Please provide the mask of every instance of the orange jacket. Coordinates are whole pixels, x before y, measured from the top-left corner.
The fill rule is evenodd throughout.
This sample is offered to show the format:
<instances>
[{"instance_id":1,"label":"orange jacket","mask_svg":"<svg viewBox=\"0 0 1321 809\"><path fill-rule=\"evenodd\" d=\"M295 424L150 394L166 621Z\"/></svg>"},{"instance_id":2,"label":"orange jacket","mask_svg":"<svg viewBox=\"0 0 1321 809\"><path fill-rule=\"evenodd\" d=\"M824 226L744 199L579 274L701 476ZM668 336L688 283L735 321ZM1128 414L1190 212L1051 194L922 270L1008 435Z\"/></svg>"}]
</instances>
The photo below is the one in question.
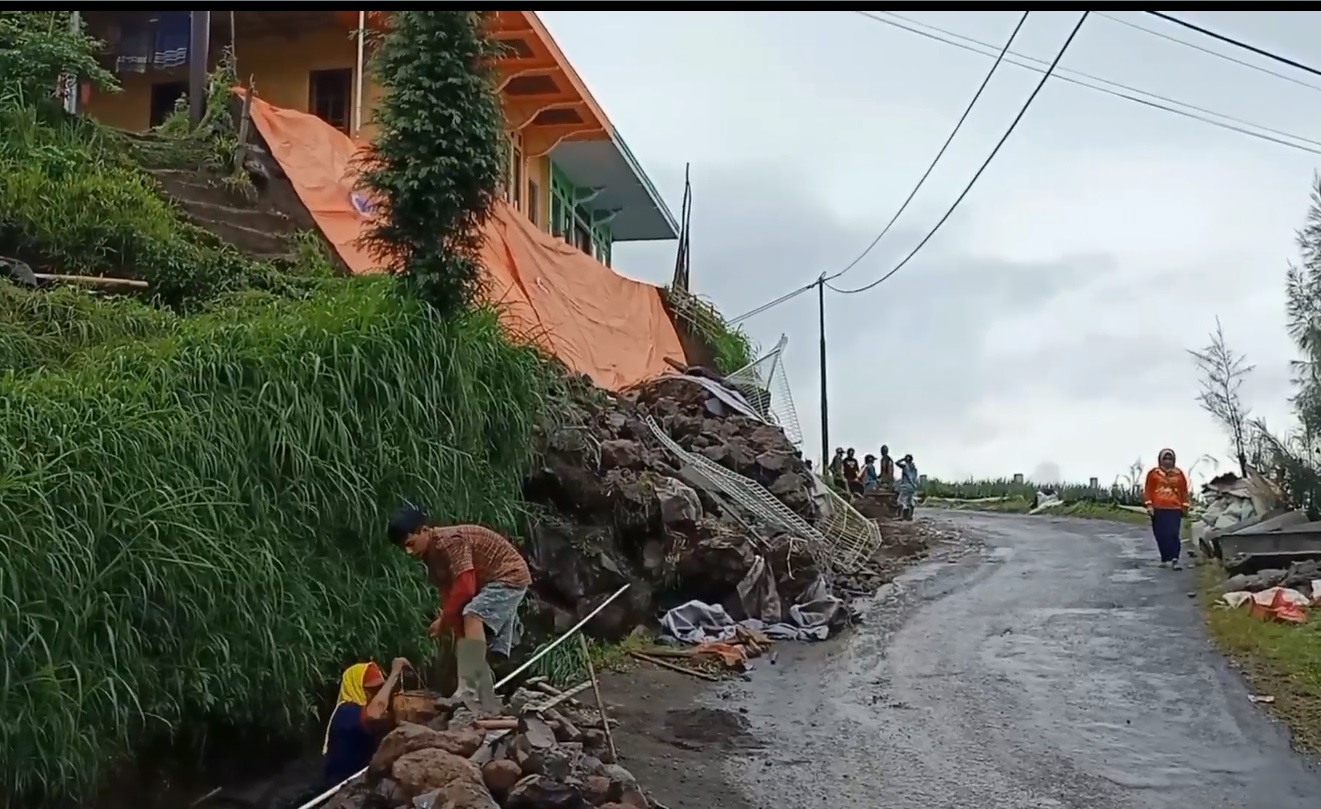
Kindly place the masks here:
<instances>
[{"instance_id":1,"label":"orange jacket","mask_svg":"<svg viewBox=\"0 0 1321 809\"><path fill-rule=\"evenodd\" d=\"M1155 509L1183 509L1188 503L1188 482L1183 472L1176 467L1168 471L1158 467L1153 469L1147 474L1144 487L1144 504Z\"/></svg>"}]
</instances>

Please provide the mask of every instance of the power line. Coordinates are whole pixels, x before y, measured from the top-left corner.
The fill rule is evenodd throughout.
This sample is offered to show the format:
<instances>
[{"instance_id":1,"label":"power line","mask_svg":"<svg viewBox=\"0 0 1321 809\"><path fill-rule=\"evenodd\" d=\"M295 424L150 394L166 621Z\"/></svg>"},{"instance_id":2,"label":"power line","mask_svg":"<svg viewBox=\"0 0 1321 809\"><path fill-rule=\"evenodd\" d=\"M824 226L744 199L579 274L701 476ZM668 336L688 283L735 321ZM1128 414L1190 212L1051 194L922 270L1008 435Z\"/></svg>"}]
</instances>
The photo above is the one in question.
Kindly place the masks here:
<instances>
[{"instance_id":1,"label":"power line","mask_svg":"<svg viewBox=\"0 0 1321 809\"><path fill-rule=\"evenodd\" d=\"M950 217L970 191L1011 135L1051 76L1090 14L1087 10L1082 15L1039 81L1006 131L964 189L946 212L928 233L909 254L890 271L873 282L854 289L842 289L826 284L834 291L844 294L856 294L870 290L894 275L906 265L938 231Z\"/></svg>"},{"instance_id":2,"label":"power line","mask_svg":"<svg viewBox=\"0 0 1321 809\"><path fill-rule=\"evenodd\" d=\"M1024 11L1005 44L999 51L997 57L944 143L913 189L883 229L857 257L841 270L825 278L824 282L834 280L844 275L852 269L869 254L891 229L915 197L934 170L961 129L993 77L1028 18L1030 11Z\"/></svg>"},{"instance_id":3,"label":"power line","mask_svg":"<svg viewBox=\"0 0 1321 809\"><path fill-rule=\"evenodd\" d=\"M823 281L820 277L819 279L809 284L794 290L727 321L727 325L734 325L783 304L816 287Z\"/></svg>"},{"instance_id":4,"label":"power line","mask_svg":"<svg viewBox=\"0 0 1321 809\"><path fill-rule=\"evenodd\" d=\"M1051 78L1172 114L1315 155L1321 155L1321 141L1259 124L1127 85L1074 69L1061 69ZM998 46L890 12L880 12L910 24L906 25L870 12L854 11L868 19L983 56L992 56L977 48L993 49ZM1042 68L1023 62L1033 62L1044 65L1047 61L1012 52L1005 62L1040 74ZM1127 91L1123 92L1092 84L1064 74L1071 74ZM934 31L964 42L954 41L928 32ZM1164 104L1173 104L1187 109L1172 108ZM1203 117L1207 115L1223 119L1219 121ZM1129 93L1137 93L1149 98L1135 97ZM1272 137L1262 132L1268 132L1280 137Z\"/></svg>"},{"instance_id":5,"label":"power line","mask_svg":"<svg viewBox=\"0 0 1321 809\"><path fill-rule=\"evenodd\" d=\"M1163 96L1073 69L1064 69L1048 74L1049 78L1222 129L1310 154L1321 156L1321 141L1311 139ZM881 12L904 21L909 25L865 11L853 10L867 19L988 58L994 55L978 49L998 50L999 46L959 34L891 12ZM808 284L732 319L731 324L743 321L783 304L813 289L819 280ZM1233 58L1116 18L1108 18L1129 26L1250 67L1299 83L1296 79ZM1276 56L1170 16L1152 12L1157 16L1211 37L1274 59ZM1041 74L1045 69L1025 62L1047 63L1043 60L1009 51L1002 61ZM1279 57L1285 63L1311 73L1318 71ZM1099 86L1071 76L1079 76L1111 87ZM1321 87L1301 81L1304 86L1321 91ZM1129 93L1137 93L1148 98L1138 97ZM1122 88L1123 92L1109 87ZM1178 105L1181 109L1166 104Z\"/></svg>"},{"instance_id":6,"label":"power line","mask_svg":"<svg viewBox=\"0 0 1321 809\"><path fill-rule=\"evenodd\" d=\"M1297 85L1315 92L1321 92L1320 86L1252 62L1234 57L1226 53L1202 46L1138 24L1106 12L1094 12L1099 16L1120 25L1203 53L1238 65Z\"/></svg>"},{"instance_id":7,"label":"power line","mask_svg":"<svg viewBox=\"0 0 1321 809\"><path fill-rule=\"evenodd\" d=\"M1146 13L1166 21L1183 27L1214 39L1317 76L1321 77L1321 70L1286 57L1213 31L1182 19L1157 11L1146 11Z\"/></svg>"}]
</instances>

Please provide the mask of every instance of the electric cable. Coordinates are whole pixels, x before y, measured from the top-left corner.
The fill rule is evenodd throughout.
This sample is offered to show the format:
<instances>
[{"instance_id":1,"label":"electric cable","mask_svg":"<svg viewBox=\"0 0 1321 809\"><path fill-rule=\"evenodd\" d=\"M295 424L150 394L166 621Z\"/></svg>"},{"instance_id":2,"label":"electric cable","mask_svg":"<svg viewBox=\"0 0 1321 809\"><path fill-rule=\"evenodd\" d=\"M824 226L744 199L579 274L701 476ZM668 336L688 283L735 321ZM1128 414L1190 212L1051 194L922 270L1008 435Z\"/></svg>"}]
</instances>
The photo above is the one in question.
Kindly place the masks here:
<instances>
[{"instance_id":1,"label":"electric cable","mask_svg":"<svg viewBox=\"0 0 1321 809\"><path fill-rule=\"evenodd\" d=\"M1115 23L1160 39L1192 49L1214 57L1297 85L1316 92L1321 92L1321 86L1243 59L1239 59L1224 52L1202 46L1138 24L1106 12L1094 12L1099 16Z\"/></svg>"},{"instance_id":2,"label":"electric cable","mask_svg":"<svg viewBox=\"0 0 1321 809\"><path fill-rule=\"evenodd\" d=\"M1265 49L1255 46L1176 17L1157 11L1145 11L1150 15L1196 32L1216 40L1295 68L1316 76L1321 77L1321 70Z\"/></svg>"},{"instance_id":3,"label":"electric cable","mask_svg":"<svg viewBox=\"0 0 1321 809\"><path fill-rule=\"evenodd\" d=\"M1220 128L1315 155L1321 155L1321 141L1281 130L1147 91L1074 69L1059 70L1051 78ZM973 53L988 57L993 55L977 48L996 49L996 45L950 31L891 12L869 12L853 11L871 20ZM1011 53L1007 63L1039 73L1044 69L1023 61L1045 65L1046 60ZM1077 76L1127 91L1123 92L1095 85L1072 77ZM964 42L953 41L928 32L933 31ZM878 13L896 18L904 23L881 17ZM1176 105L1187 109L1177 109L1157 102ZM1223 119L1219 121L1203 117L1207 115ZM1136 97L1128 93L1137 93L1149 98ZM1251 127L1263 131L1257 132L1243 127ZM1280 137L1272 137L1261 132L1268 132Z\"/></svg>"},{"instance_id":4,"label":"electric cable","mask_svg":"<svg viewBox=\"0 0 1321 809\"><path fill-rule=\"evenodd\" d=\"M892 228L923 186L947 151L981 97L1028 18L1031 12L1025 10L1005 43L1000 49L994 62L961 115L947 138L913 189L881 231L860 254L841 270L824 278L826 282L840 278L852 269L868 255Z\"/></svg>"},{"instance_id":5,"label":"electric cable","mask_svg":"<svg viewBox=\"0 0 1321 809\"><path fill-rule=\"evenodd\" d=\"M1052 73L1050 78L1215 127L1321 157L1321 142L1109 80L1073 68ZM959 34L891 12L881 12L905 22L884 18L873 12L854 10L858 14L876 22L985 57L995 55L979 48L995 51L999 46ZM1272 75L1321 92L1321 87L1267 69L1114 17L1102 14L1112 21ZM1165 14L1149 12L1155 16L1213 38L1315 74L1316 70ZM819 283L815 281L754 309L730 321L737 323L776 307L814 288ZM1010 53L1002 61L1041 74L1045 69L1032 64L1025 64L1023 60L1046 64L1046 60ZM1099 86L1072 76L1079 76L1111 86ZM1129 92L1122 92L1109 87L1118 87ZM1216 120L1204 116L1214 116L1224 120ZM1129 93L1139 93L1147 99ZM1179 105L1181 109L1165 104Z\"/></svg>"},{"instance_id":6,"label":"electric cable","mask_svg":"<svg viewBox=\"0 0 1321 809\"><path fill-rule=\"evenodd\" d=\"M821 278L809 284L794 290L738 316L727 320L727 325L734 325L783 304L816 287L821 282Z\"/></svg>"},{"instance_id":7,"label":"electric cable","mask_svg":"<svg viewBox=\"0 0 1321 809\"><path fill-rule=\"evenodd\" d=\"M834 291L843 294L856 294L870 290L899 272L930 240L950 217L972 189L978 180L1014 131L1052 75L1089 16L1090 11L1084 11L1082 15L1018 113L986 159L951 206L922 240L915 246L911 252L890 271L873 282L854 289L840 289L828 283L824 284Z\"/></svg>"}]
</instances>

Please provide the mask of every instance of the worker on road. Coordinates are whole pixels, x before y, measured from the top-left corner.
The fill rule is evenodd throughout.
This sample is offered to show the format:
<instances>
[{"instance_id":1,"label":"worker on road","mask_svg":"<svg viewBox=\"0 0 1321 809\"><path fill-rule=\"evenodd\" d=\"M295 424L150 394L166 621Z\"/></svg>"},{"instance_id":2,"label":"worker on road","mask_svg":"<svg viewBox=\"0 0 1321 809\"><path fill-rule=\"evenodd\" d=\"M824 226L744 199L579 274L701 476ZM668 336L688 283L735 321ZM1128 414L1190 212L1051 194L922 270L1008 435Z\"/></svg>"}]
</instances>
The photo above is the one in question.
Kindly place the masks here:
<instances>
[{"instance_id":1,"label":"worker on road","mask_svg":"<svg viewBox=\"0 0 1321 809\"><path fill-rule=\"evenodd\" d=\"M877 487L878 477L876 466L876 456L869 454L865 456L862 475L863 492L869 492L873 490Z\"/></svg>"},{"instance_id":2,"label":"worker on road","mask_svg":"<svg viewBox=\"0 0 1321 809\"><path fill-rule=\"evenodd\" d=\"M1176 457L1173 449L1165 448L1158 455L1158 465L1147 474L1144 486L1144 504L1151 519L1152 531L1158 547L1161 567L1169 566L1176 570L1180 568L1181 541L1180 537L1183 515L1189 504L1189 486L1185 475L1176 465Z\"/></svg>"},{"instance_id":3,"label":"worker on road","mask_svg":"<svg viewBox=\"0 0 1321 809\"><path fill-rule=\"evenodd\" d=\"M494 531L479 525L428 526L426 514L415 507L404 507L395 514L388 527L389 540L426 566L430 579L440 595L442 610L429 627L429 634L437 639L446 631L455 633L459 675L459 699L477 698L485 709L497 708L490 668L486 663L486 650L507 657L520 638L521 626L518 611L532 582L528 566L519 551L509 540Z\"/></svg>"},{"instance_id":4,"label":"worker on road","mask_svg":"<svg viewBox=\"0 0 1321 809\"><path fill-rule=\"evenodd\" d=\"M839 485L843 485L843 468L845 456L843 447L838 447L829 463L828 468L829 475L832 483Z\"/></svg>"},{"instance_id":5,"label":"worker on road","mask_svg":"<svg viewBox=\"0 0 1321 809\"><path fill-rule=\"evenodd\" d=\"M390 709L392 696L404 669L409 667L409 661L401 657L394 660L388 677L383 676L380 668L373 662L355 664L343 671L337 702L328 722L322 751L324 769L325 789L338 784L366 768L385 734L390 730Z\"/></svg>"},{"instance_id":6,"label":"worker on road","mask_svg":"<svg viewBox=\"0 0 1321 809\"><path fill-rule=\"evenodd\" d=\"M916 495L919 484L919 476L912 454L907 454L896 463L900 471L900 478L897 487L900 510L900 518L904 520L912 520L914 516Z\"/></svg>"}]
</instances>

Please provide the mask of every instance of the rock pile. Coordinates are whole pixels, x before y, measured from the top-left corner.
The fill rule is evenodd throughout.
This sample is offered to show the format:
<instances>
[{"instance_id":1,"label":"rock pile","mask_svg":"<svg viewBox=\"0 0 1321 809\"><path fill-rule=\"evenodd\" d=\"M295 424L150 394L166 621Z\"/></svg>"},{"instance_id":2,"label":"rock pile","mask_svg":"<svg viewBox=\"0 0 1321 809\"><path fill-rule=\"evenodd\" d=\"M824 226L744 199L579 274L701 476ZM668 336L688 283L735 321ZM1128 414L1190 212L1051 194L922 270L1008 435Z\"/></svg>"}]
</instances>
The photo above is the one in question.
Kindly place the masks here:
<instances>
[{"instance_id":1,"label":"rock pile","mask_svg":"<svg viewBox=\"0 0 1321 809\"><path fill-rule=\"evenodd\" d=\"M326 804L326 809L497 809L587 809L646 809L656 806L629 772L615 762L606 742L606 721L597 710L575 702L563 693L551 698L531 688L520 688L510 699L507 712L515 715L478 719L459 703L437 699L439 715L427 724L403 723L384 738L362 781L346 787Z\"/></svg>"},{"instance_id":2,"label":"rock pile","mask_svg":"<svg viewBox=\"0 0 1321 809\"><path fill-rule=\"evenodd\" d=\"M1314 587L1315 582L1321 581L1321 560L1304 560L1292 563L1287 569L1273 568L1259 570L1254 573L1240 573L1229 577L1221 585L1221 592L1247 591L1258 592L1275 587L1283 587L1293 589L1313 598L1321 597L1321 591Z\"/></svg>"},{"instance_id":3,"label":"rock pile","mask_svg":"<svg viewBox=\"0 0 1321 809\"><path fill-rule=\"evenodd\" d=\"M644 420L650 415L676 443L766 487L783 504L810 522L818 518L810 471L781 429L735 412L693 379L672 376L649 381L617 397L578 380L570 380L570 397L557 410L556 419L539 430L540 465L525 483L524 496L534 509L526 551L535 578L530 625L560 633L626 581L632 588L588 625L589 635L618 638L670 607L691 599L725 605L733 616L740 612L735 589L760 553L771 567L784 604L791 605L816 576L816 570L801 540L766 529L758 546L744 524L747 514L729 515L715 499L682 480L678 459L658 442Z\"/></svg>"}]
</instances>

